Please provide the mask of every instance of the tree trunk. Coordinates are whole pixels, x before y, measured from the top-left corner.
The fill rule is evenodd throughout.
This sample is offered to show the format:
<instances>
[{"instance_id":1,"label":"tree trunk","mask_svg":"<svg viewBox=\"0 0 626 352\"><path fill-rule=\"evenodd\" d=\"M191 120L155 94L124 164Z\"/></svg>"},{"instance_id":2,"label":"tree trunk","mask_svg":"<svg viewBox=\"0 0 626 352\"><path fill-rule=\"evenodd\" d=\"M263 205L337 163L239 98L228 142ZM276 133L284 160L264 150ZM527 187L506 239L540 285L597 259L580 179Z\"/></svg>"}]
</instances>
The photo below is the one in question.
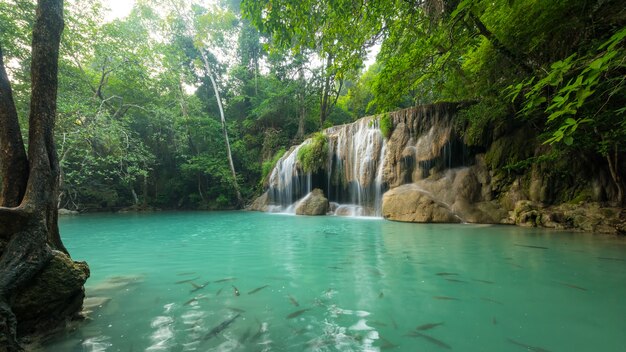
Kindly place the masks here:
<instances>
[{"instance_id":1,"label":"tree trunk","mask_svg":"<svg viewBox=\"0 0 626 352\"><path fill-rule=\"evenodd\" d=\"M32 42L31 85L32 89L29 122L29 146L27 159L21 139L18 122L4 65L0 65L0 134L2 177L5 183L0 203L0 324L0 351L21 351L18 340L21 336L39 333L57 327L63 322L75 316L81 308L84 295L83 285L89 274L86 264L72 262L59 236L57 203L58 197L59 165L53 138L53 132L56 114L57 77L60 36L63 28L63 0L38 0ZM11 167L13 162L29 164L27 171L16 171ZM45 287L51 280L61 288L55 289ZM44 297L33 292L43 290L48 293Z\"/></svg>"},{"instance_id":2,"label":"tree trunk","mask_svg":"<svg viewBox=\"0 0 626 352\"><path fill-rule=\"evenodd\" d=\"M203 60L207 74L212 84L219 109L222 126L226 147L227 153L230 169L233 179L233 183L235 190L237 198L237 208L243 207L243 200L240 192L236 174L232 157L231 149L229 141L225 119L221 100L218 88L215 80L212 74L208 60L205 53L201 49L201 56Z\"/></svg>"},{"instance_id":3,"label":"tree trunk","mask_svg":"<svg viewBox=\"0 0 626 352\"><path fill-rule=\"evenodd\" d=\"M619 173L618 167L619 163L618 154L618 148L615 144L614 150L614 154L612 157L610 153L606 153L606 157L608 164L610 173L613 181L616 186L617 190L617 195L616 200L619 206L624 205L624 191L622 182Z\"/></svg>"},{"instance_id":4,"label":"tree trunk","mask_svg":"<svg viewBox=\"0 0 626 352\"><path fill-rule=\"evenodd\" d=\"M328 113L329 102L330 94L330 81L331 77L330 72L330 67L332 63L332 55L328 54L324 73L325 77L324 84L322 89L322 93L320 111L320 130L324 128L324 123L327 117Z\"/></svg>"},{"instance_id":5,"label":"tree trunk","mask_svg":"<svg viewBox=\"0 0 626 352\"><path fill-rule=\"evenodd\" d=\"M298 83L300 87L298 96L299 100L299 115L298 128L295 140L298 143L300 143L304 137L305 131L306 107L306 82L304 76L304 68L302 64L300 66Z\"/></svg>"},{"instance_id":6,"label":"tree trunk","mask_svg":"<svg viewBox=\"0 0 626 352\"><path fill-rule=\"evenodd\" d=\"M2 48L0 44L0 127L0 167L0 173L2 176L2 184L0 196L0 206L10 207L14 207L18 205L22 198L26 189L26 183L28 176L28 163L18 120L17 112L15 107L11 88L6 71L4 67Z\"/></svg>"}]
</instances>

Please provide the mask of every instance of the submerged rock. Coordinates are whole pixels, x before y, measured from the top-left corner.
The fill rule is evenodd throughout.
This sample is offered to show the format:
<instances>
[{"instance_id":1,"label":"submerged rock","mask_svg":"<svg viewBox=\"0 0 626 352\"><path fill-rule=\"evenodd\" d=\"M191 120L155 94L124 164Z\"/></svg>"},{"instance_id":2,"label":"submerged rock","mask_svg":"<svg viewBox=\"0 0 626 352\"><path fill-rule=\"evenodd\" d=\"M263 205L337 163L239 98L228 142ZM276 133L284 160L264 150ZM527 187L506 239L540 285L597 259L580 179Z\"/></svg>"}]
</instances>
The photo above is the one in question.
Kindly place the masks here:
<instances>
[{"instance_id":1,"label":"submerged rock","mask_svg":"<svg viewBox=\"0 0 626 352\"><path fill-rule=\"evenodd\" d=\"M59 209L58 210L58 215L62 216L67 215L79 215L79 212L77 211L67 209L63 208Z\"/></svg>"},{"instance_id":2,"label":"submerged rock","mask_svg":"<svg viewBox=\"0 0 626 352\"><path fill-rule=\"evenodd\" d=\"M93 297L88 297L84 299L83 304L83 310L81 314L86 315L98 309L102 308L106 305L111 301L111 297L101 297L95 296Z\"/></svg>"},{"instance_id":3,"label":"submerged rock","mask_svg":"<svg viewBox=\"0 0 626 352\"><path fill-rule=\"evenodd\" d=\"M364 207L356 205L345 204L343 205L339 205L334 212L335 215L340 216L375 216L376 214L374 209L368 207Z\"/></svg>"},{"instance_id":4,"label":"submerged rock","mask_svg":"<svg viewBox=\"0 0 626 352\"><path fill-rule=\"evenodd\" d=\"M320 189L315 189L302 199L297 205L294 212L298 215L324 215L328 212L329 208L329 202Z\"/></svg>"},{"instance_id":5,"label":"submerged rock","mask_svg":"<svg viewBox=\"0 0 626 352\"><path fill-rule=\"evenodd\" d=\"M119 290L123 288L128 288L129 286L137 284L143 282L144 277L141 275L125 275L121 276L113 276L108 278L96 285L92 287L88 287L89 295L99 295L106 292L115 290Z\"/></svg>"}]
</instances>

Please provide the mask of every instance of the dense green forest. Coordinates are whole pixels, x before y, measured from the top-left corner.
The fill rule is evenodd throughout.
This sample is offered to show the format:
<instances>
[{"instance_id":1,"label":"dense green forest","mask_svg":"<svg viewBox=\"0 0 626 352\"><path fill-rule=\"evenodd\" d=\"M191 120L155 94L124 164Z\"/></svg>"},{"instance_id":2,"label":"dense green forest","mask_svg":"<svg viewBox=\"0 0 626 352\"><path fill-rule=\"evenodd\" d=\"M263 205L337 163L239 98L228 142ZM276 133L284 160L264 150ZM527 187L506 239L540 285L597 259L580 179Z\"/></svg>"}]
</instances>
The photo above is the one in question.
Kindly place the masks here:
<instances>
[{"instance_id":1,"label":"dense green forest","mask_svg":"<svg viewBox=\"0 0 626 352\"><path fill-rule=\"evenodd\" d=\"M98 0L65 2L65 21L59 65L58 121L54 130L61 167L60 207L81 211L160 208L221 209L241 207L262 190L264 180L278 158L290 147L321 128L349 122L363 116L431 102L468 102L462 113L466 145L479 146L489 143L497 132L524 128L543 150L540 154L512 149L490 162L508 172L521 172L533 163L546 163L555 173L564 172L578 155L595 157L609 170L623 200L623 168L626 139L626 8L621 0L512 0L316 1L265 0L225 1L218 3L148 0L137 0L129 16L106 20L107 8ZM21 117L27 116L30 86L30 36L35 4L31 1L0 0L0 45ZM379 49L375 64L364 66L369 51Z\"/></svg>"}]
</instances>

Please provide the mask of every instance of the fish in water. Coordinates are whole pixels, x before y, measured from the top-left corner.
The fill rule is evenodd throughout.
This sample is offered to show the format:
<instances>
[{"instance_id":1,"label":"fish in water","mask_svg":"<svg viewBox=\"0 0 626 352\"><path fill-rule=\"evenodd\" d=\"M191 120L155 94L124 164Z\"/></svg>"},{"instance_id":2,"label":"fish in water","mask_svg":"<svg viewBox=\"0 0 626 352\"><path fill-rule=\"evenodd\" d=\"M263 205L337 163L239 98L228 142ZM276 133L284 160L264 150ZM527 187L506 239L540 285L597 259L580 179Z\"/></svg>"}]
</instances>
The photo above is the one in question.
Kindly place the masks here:
<instances>
[{"instance_id":1,"label":"fish in water","mask_svg":"<svg viewBox=\"0 0 626 352\"><path fill-rule=\"evenodd\" d=\"M191 279L183 280L175 282L175 284L178 284L189 283L196 280L200 278L199 276Z\"/></svg>"},{"instance_id":2,"label":"fish in water","mask_svg":"<svg viewBox=\"0 0 626 352\"><path fill-rule=\"evenodd\" d=\"M394 318L392 317L390 317L392 324L393 327L395 327L393 328L397 330L398 328L398 326Z\"/></svg>"},{"instance_id":3,"label":"fish in water","mask_svg":"<svg viewBox=\"0 0 626 352\"><path fill-rule=\"evenodd\" d=\"M467 283L466 281L455 279L448 279L450 278L446 279L447 281L459 283Z\"/></svg>"},{"instance_id":4,"label":"fish in water","mask_svg":"<svg viewBox=\"0 0 626 352\"><path fill-rule=\"evenodd\" d=\"M494 282L486 280L476 279L472 279L475 281L484 283L489 284L493 284Z\"/></svg>"},{"instance_id":5,"label":"fish in water","mask_svg":"<svg viewBox=\"0 0 626 352\"><path fill-rule=\"evenodd\" d=\"M178 273L177 276L186 276L195 274L195 272L181 272L183 273Z\"/></svg>"},{"instance_id":6,"label":"fish in water","mask_svg":"<svg viewBox=\"0 0 626 352\"><path fill-rule=\"evenodd\" d=\"M206 287L210 282L209 283L208 281L201 285L198 285L192 282L189 283L195 288L190 291L190 293L192 293L202 289Z\"/></svg>"},{"instance_id":7,"label":"fish in water","mask_svg":"<svg viewBox=\"0 0 626 352\"><path fill-rule=\"evenodd\" d=\"M270 285L265 285L260 287L259 287L249 292L248 291L248 295L250 295L258 292L268 287Z\"/></svg>"},{"instance_id":8,"label":"fish in water","mask_svg":"<svg viewBox=\"0 0 626 352\"><path fill-rule=\"evenodd\" d=\"M309 310L310 310L310 308L308 309L303 309L293 312L286 316L286 319L291 319L299 316Z\"/></svg>"},{"instance_id":9,"label":"fish in water","mask_svg":"<svg viewBox=\"0 0 626 352\"><path fill-rule=\"evenodd\" d=\"M257 331L250 339L250 341L255 341L259 339L265 332L265 330L264 325L260 323L259 325L259 329Z\"/></svg>"},{"instance_id":10,"label":"fish in water","mask_svg":"<svg viewBox=\"0 0 626 352\"><path fill-rule=\"evenodd\" d=\"M435 274L438 276L455 276L459 274L456 273L444 272L440 272Z\"/></svg>"},{"instance_id":11,"label":"fish in water","mask_svg":"<svg viewBox=\"0 0 626 352\"><path fill-rule=\"evenodd\" d=\"M409 332L408 336L415 337L423 338L429 342L438 346L445 349L452 349L452 347L444 342L428 335L414 331L410 333Z\"/></svg>"},{"instance_id":12,"label":"fish in water","mask_svg":"<svg viewBox=\"0 0 626 352\"><path fill-rule=\"evenodd\" d=\"M372 327L386 327L387 325L386 323L375 321L368 321L367 324L368 325Z\"/></svg>"},{"instance_id":13,"label":"fish in water","mask_svg":"<svg viewBox=\"0 0 626 352\"><path fill-rule=\"evenodd\" d=\"M368 271L374 276L383 276L382 272L379 269L375 268L370 268Z\"/></svg>"},{"instance_id":14,"label":"fish in water","mask_svg":"<svg viewBox=\"0 0 626 352\"><path fill-rule=\"evenodd\" d=\"M242 344L246 342L251 335L252 331L250 327L248 327L248 328L244 333L239 340L240 343Z\"/></svg>"},{"instance_id":15,"label":"fish in water","mask_svg":"<svg viewBox=\"0 0 626 352\"><path fill-rule=\"evenodd\" d=\"M219 296L221 293L223 289L224 288L220 288L216 293L216 296Z\"/></svg>"},{"instance_id":16,"label":"fish in water","mask_svg":"<svg viewBox=\"0 0 626 352\"><path fill-rule=\"evenodd\" d=\"M383 294L382 290L378 296L379 299L382 299L384 296L384 292Z\"/></svg>"},{"instance_id":17,"label":"fish in water","mask_svg":"<svg viewBox=\"0 0 626 352\"><path fill-rule=\"evenodd\" d=\"M331 269L338 270L342 269L340 267L336 266L330 266L327 268Z\"/></svg>"},{"instance_id":18,"label":"fish in water","mask_svg":"<svg viewBox=\"0 0 626 352\"><path fill-rule=\"evenodd\" d=\"M586 288L571 284L567 283L559 282L561 285L575 289L577 289L583 291L587 291L587 289Z\"/></svg>"},{"instance_id":19,"label":"fish in water","mask_svg":"<svg viewBox=\"0 0 626 352\"><path fill-rule=\"evenodd\" d=\"M233 307L227 307L227 309L228 309L235 312L239 313L243 313L246 311L244 310L239 308Z\"/></svg>"},{"instance_id":20,"label":"fish in water","mask_svg":"<svg viewBox=\"0 0 626 352\"><path fill-rule=\"evenodd\" d=\"M203 340L207 340L211 338L215 337L224 330L230 325L239 317L242 315L240 314L235 315L235 316L224 321L209 331L203 338Z\"/></svg>"},{"instance_id":21,"label":"fish in water","mask_svg":"<svg viewBox=\"0 0 626 352\"><path fill-rule=\"evenodd\" d=\"M240 296L240 293L238 289L233 285L231 285L233 288L233 292L235 296Z\"/></svg>"},{"instance_id":22,"label":"fish in water","mask_svg":"<svg viewBox=\"0 0 626 352\"><path fill-rule=\"evenodd\" d=\"M443 322L438 322L440 323L429 323L421 325L416 327L416 330L421 331L429 330L444 324Z\"/></svg>"},{"instance_id":23,"label":"fish in water","mask_svg":"<svg viewBox=\"0 0 626 352\"><path fill-rule=\"evenodd\" d=\"M550 352L550 351L541 347L528 345L521 342L516 341L510 338L507 338L507 339L510 343L521 347L526 349L527 351L536 352Z\"/></svg>"},{"instance_id":24,"label":"fish in water","mask_svg":"<svg viewBox=\"0 0 626 352\"><path fill-rule=\"evenodd\" d=\"M497 321L495 317L492 317L492 323L493 325L497 325Z\"/></svg>"},{"instance_id":25,"label":"fish in water","mask_svg":"<svg viewBox=\"0 0 626 352\"><path fill-rule=\"evenodd\" d=\"M434 299L441 300L454 300L458 301L459 300L458 298L443 296L433 296Z\"/></svg>"},{"instance_id":26,"label":"fish in water","mask_svg":"<svg viewBox=\"0 0 626 352\"><path fill-rule=\"evenodd\" d=\"M386 350L393 349L397 347L399 347L399 345L397 345L382 337L380 337L380 339L382 342L381 346L380 347L381 350Z\"/></svg>"},{"instance_id":27,"label":"fish in water","mask_svg":"<svg viewBox=\"0 0 626 352\"><path fill-rule=\"evenodd\" d=\"M493 303L502 305L502 303L496 300L494 300L490 298L483 297L482 299L481 297L481 300Z\"/></svg>"},{"instance_id":28,"label":"fish in water","mask_svg":"<svg viewBox=\"0 0 626 352\"><path fill-rule=\"evenodd\" d=\"M298 302L293 296L289 295L288 297L293 305L297 307L299 307L300 306Z\"/></svg>"},{"instance_id":29,"label":"fish in water","mask_svg":"<svg viewBox=\"0 0 626 352\"><path fill-rule=\"evenodd\" d=\"M192 303L197 301L197 297L196 299L195 297L191 299L184 303L183 305L186 306Z\"/></svg>"},{"instance_id":30,"label":"fish in water","mask_svg":"<svg viewBox=\"0 0 626 352\"><path fill-rule=\"evenodd\" d=\"M220 283L236 280L236 278L234 277L229 277L231 278L226 278L214 281L214 283Z\"/></svg>"},{"instance_id":31,"label":"fish in water","mask_svg":"<svg viewBox=\"0 0 626 352\"><path fill-rule=\"evenodd\" d=\"M528 245L518 244L514 244L515 246L522 247L537 249L550 249L547 247L540 246Z\"/></svg>"},{"instance_id":32,"label":"fish in water","mask_svg":"<svg viewBox=\"0 0 626 352\"><path fill-rule=\"evenodd\" d=\"M626 259L617 258L607 257L596 257L599 259L603 260L618 261L622 261L622 262L626 261Z\"/></svg>"}]
</instances>

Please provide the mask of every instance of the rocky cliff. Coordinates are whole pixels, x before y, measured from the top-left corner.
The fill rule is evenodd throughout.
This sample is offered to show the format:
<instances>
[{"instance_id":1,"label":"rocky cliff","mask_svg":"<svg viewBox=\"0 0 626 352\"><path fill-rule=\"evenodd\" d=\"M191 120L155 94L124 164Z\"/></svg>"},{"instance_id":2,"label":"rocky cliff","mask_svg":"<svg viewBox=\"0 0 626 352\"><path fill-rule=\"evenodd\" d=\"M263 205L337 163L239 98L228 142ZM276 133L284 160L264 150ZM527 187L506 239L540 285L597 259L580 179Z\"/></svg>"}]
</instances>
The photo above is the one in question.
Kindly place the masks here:
<instances>
[{"instance_id":1,"label":"rocky cliff","mask_svg":"<svg viewBox=\"0 0 626 352\"><path fill-rule=\"evenodd\" d=\"M540 143L532 131L516 127L514 120L507 126L489 126L478 143L468 143L463 120L458 117L459 104L441 103L401 110L383 115L366 117L347 125L335 126L324 131L328 142L327 156L319 170L313 173L305 173L298 160L299 150L311 140L294 147L279 160L271 175L266 194L255 202L254 210L294 212L296 202L318 187L326 197L337 215L372 215L395 221L428 222L500 223L568 229L617 234L626 232L626 213L622 207L610 205L617 191L602 161L589 156L555 155L548 148ZM387 130L388 138L383 137L380 125L384 119Z\"/></svg>"}]
</instances>

